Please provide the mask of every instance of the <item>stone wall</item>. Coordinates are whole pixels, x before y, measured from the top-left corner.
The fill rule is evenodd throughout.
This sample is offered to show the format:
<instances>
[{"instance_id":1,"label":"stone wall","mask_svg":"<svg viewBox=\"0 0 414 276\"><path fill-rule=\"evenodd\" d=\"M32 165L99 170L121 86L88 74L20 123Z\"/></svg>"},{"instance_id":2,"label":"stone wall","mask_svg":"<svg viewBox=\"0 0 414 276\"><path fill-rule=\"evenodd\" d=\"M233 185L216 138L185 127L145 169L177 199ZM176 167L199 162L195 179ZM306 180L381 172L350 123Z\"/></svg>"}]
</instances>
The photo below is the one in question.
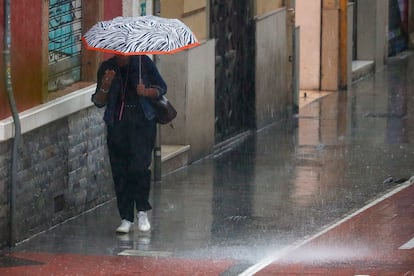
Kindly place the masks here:
<instances>
[{"instance_id":1,"label":"stone wall","mask_svg":"<svg viewBox=\"0 0 414 276\"><path fill-rule=\"evenodd\" d=\"M17 241L22 240L96 206L112 198L113 194L111 175L107 153L105 135L105 128L102 120L103 110L91 107L32 131L23 135L19 152L18 169L15 190L15 237ZM7 194L10 183L10 157L12 144L10 140L0 144L0 208L0 245L6 245L8 237L9 211Z\"/></svg>"}]
</instances>

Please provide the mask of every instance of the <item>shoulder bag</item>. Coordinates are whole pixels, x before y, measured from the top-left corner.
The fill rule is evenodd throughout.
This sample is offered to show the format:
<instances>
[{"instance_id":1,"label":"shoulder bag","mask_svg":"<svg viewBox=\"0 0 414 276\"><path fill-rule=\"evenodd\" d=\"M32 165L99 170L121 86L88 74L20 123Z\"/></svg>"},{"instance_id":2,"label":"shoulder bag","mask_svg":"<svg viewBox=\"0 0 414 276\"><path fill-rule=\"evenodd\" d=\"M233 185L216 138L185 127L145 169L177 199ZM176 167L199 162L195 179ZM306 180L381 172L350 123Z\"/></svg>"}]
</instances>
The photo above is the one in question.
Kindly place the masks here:
<instances>
[{"instance_id":1,"label":"shoulder bag","mask_svg":"<svg viewBox=\"0 0 414 276\"><path fill-rule=\"evenodd\" d=\"M155 121L160 124L167 124L169 123L176 117L177 113L176 109L175 109L171 103L165 96L160 96L162 97L155 101L153 101L154 109L155 107L156 116Z\"/></svg>"}]
</instances>

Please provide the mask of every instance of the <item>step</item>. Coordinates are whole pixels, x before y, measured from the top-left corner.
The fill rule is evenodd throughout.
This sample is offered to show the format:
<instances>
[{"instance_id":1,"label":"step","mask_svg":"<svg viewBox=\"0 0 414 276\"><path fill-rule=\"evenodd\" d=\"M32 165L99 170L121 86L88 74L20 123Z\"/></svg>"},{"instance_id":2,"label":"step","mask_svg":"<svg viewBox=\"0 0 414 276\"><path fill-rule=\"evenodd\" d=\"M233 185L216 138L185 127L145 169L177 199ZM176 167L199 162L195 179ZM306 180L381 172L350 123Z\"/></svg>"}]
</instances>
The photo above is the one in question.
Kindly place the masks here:
<instances>
[{"instance_id":1,"label":"step","mask_svg":"<svg viewBox=\"0 0 414 276\"><path fill-rule=\"evenodd\" d=\"M190 149L190 145L161 145L161 160L162 164L161 173L163 175L188 165L189 155Z\"/></svg>"},{"instance_id":2,"label":"step","mask_svg":"<svg viewBox=\"0 0 414 276\"><path fill-rule=\"evenodd\" d=\"M368 76L374 73L374 61L368 60L356 60L352 61L352 82L355 82Z\"/></svg>"}]
</instances>

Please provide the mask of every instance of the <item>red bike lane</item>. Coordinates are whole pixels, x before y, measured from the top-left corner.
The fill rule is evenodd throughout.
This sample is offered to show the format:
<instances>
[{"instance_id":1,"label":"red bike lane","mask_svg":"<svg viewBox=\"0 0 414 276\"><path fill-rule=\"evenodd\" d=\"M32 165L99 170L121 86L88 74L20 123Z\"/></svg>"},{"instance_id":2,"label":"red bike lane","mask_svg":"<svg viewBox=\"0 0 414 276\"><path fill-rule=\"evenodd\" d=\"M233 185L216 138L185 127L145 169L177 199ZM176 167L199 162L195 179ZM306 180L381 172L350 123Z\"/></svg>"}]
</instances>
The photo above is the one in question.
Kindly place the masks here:
<instances>
[{"instance_id":1,"label":"red bike lane","mask_svg":"<svg viewBox=\"0 0 414 276\"><path fill-rule=\"evenodd\" d=\"M290 251L259 271L254 275L382 275L395 275L414 276L414 185L407 183L406 187L388 197L383 198L361 211L356 212L348 218L323 233L318 235Z\"/></svg>"},{"instance_id":2,"label":"red bike lane","mask_svg":"<svg viewBox=\"0 0 414 276\"><path fill-rule=\"evenodd\" d=\"M149 257L115 256L78 255L66 254L37 253L13 253L7 257L16 259L11 267L4 267L0 268L0 275L17 275L15 276L28 275L40 276L49 275L152 275L220 275L235 263L230 260L194 260L174 258L157 258ZM21 265L15 265L20 259Z\"/></svg>"}]
</instances>

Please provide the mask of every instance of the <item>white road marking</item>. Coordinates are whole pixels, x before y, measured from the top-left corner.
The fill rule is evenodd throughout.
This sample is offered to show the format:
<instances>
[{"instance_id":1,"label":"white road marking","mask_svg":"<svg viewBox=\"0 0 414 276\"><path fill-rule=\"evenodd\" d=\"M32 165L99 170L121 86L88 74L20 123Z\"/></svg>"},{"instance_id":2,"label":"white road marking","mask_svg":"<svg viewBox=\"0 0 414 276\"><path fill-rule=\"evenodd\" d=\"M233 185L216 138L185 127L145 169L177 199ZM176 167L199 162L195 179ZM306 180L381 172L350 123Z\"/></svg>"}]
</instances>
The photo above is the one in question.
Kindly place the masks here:
<instances>
[{"instance_id":1,"label":"white road marking","mask_svg":"<svg viewBox=\"0 0 414 276\"><path fill-rule=\"evenodd\" d=\"M117 254L120 256L130 256L149 257L154 257L165 258L170 257L172 256L172 252L160 251L152 251L138 250L128 249L130 250L125 250Z\"/></svg>"},{"instance_id":2,"label":"white road marking","mask_svg":"<svg viewBox=\"0 0 414 276\"><path fill-rule=\"evenodd\" d=\"M398 248L401 250L409 250L414 248L414 237L406 243L400 247Z\"/></svg>"},{"instance_id":3,"label":"white road marking","mask_svg":"<svg viewBox=\"0 0 414 276\"><path fill-rule=\"evenodd\" d=\"M299 248L319 237L343 223L351 219L361 213L385 200L390 197L414 184L414 176L409 180L405 182L400 186L356 211L348 216L328 227L316 234L311 237L300 242L284 248L277 252L265 258L247 269L243 272L238 275L240 276L250 276L262 270L269 265L279 260L283 257L287 255L294 250Z\"/></svg>"}]
</instances>

